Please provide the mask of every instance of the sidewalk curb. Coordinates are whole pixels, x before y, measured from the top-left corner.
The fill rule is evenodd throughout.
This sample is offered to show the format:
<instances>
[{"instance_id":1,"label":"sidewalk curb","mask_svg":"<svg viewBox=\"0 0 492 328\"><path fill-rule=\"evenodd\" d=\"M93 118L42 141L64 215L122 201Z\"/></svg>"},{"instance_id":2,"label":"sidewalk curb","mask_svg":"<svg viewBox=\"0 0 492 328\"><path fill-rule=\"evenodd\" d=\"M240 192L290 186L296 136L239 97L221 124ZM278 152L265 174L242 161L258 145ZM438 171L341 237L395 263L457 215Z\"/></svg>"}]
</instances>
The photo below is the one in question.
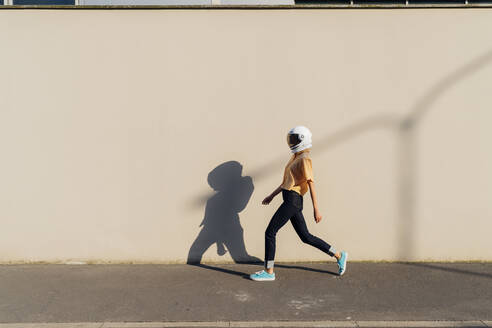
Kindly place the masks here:
<instances>
[{"instance_id":1,"label":"sidewalk curb","mask_svg":"<svg viewBox=\"0 0 492 328\"><path fill-rule=\"evenodd\" d=\"M240 328L263 327L298 327L357 328L362 327L366 328L375 327L406 327L410 328L437 327L458 327L463 328L486 327L492 327L492 321L487 321L477 320L475 321L229 321L207 322L102 322L58 323L0 323L0 328L101 328L155 328L178 327L235 327Z\"/></svg>"}]
</instances>

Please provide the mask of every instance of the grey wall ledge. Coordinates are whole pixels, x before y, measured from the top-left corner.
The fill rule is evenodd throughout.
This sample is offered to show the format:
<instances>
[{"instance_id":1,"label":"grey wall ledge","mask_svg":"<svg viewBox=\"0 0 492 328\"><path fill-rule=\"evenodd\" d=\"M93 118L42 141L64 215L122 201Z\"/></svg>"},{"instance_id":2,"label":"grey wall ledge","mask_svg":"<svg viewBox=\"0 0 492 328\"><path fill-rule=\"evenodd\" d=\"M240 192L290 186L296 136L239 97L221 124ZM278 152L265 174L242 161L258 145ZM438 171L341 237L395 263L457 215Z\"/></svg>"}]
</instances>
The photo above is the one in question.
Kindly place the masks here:
<instances>
[{"instance_id":1,"label":"grey wall ledge","mask_svg":"<svg viewBox=\"0 0 492 328\"><path fill-rule=\"evenodd\" d=\"M222 10L226 9L243 10L276 10L309 9L441 9L445 8L462 9L487 8L492 8L492 4L424 4L412 5L396 4L392 5L382 4L347 5L303 4L297 5L0 5L0 10L38 9L78 10Z\"/></svg>"}]
</instances>

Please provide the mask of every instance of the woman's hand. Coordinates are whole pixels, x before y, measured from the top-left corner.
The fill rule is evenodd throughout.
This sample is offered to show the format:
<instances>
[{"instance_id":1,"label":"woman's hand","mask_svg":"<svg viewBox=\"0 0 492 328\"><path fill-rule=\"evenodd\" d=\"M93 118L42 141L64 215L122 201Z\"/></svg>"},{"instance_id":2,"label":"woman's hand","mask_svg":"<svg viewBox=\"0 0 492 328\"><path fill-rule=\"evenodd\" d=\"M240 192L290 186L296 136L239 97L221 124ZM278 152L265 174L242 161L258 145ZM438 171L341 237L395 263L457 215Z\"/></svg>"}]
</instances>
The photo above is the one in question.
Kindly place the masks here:
<instances>
[{"instance_id":1,"label":"woman's hand","mask_svg":"<svg viewBox=\"0 0 492 328\"><path fill-rule=\"evenodd\" d=\"M314 219L316 223L319 223L322 219L322 217L318 209L317 202L316 193L314 185L314 183L311 179L310 181L309 179L308 184L312 200L314 212Z\"/></svg>"},{"instance_id":2,"label":"woman's hand","mask_svg":"<svg viewBox=\"0 0 492 328\"><path fill-rule=\"evenodd\" d=\"M262 202L263 205L268 205L273 199L276 195L280 193L282 189L280 184L280 186L275 189L270 195L265 198Z\"/></svg>"},{"instance_id":3,"label":"woman's hand","mask_svg":"<svg viewBox=\"0 0 492 328\"><path fill-rule=\"evenodd\" d=\"M270 195L266 197L262 202L263 205L267 205L272 201L273 197Z\"/></svg>"}]
</instances>

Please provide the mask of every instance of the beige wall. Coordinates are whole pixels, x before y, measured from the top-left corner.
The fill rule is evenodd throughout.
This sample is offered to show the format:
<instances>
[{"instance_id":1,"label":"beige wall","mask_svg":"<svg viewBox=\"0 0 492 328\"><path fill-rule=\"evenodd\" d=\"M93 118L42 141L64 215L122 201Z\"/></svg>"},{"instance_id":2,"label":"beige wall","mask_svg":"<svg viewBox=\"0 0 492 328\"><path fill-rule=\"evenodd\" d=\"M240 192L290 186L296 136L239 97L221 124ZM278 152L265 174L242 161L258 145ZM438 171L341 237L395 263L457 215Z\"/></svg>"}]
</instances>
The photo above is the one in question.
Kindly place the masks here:
<instances>
[{"instance_id":1,"label":"beige wall","mask_svg":"<svg viewBox=\"0 0 492 328\"><path fill-rule=\"evenodd\" d=\"M215 244L204 253L205 260L231 261L231 251L244 260L240 227L244 228L244 242L249 255L263 258L263 233L281 198L275 199L270 206L262 206L260 201L280 183L284 163L290 158L284 135L295 124L307 125L314 133L313 162L323 222L314 224L309 196L305 195L305 214L310 232L351 253L353 260L492 260L492 110L492 9L436 9L432 10L144 10L107 11L85 10L0 10L0 261L113 261L184 262L199 232L212 239L221 232L230 252L219 257ZM289 223L278 235L277 260L323 260L327 257L317 250L301 244ZM211 184L231 187L214 196L206 178L213 169L226 161L236 161L243 166L241 180L235 164L220 166L211 176ZM207 212L206 228L199 226Z\"/></svg>"}]
</instances>

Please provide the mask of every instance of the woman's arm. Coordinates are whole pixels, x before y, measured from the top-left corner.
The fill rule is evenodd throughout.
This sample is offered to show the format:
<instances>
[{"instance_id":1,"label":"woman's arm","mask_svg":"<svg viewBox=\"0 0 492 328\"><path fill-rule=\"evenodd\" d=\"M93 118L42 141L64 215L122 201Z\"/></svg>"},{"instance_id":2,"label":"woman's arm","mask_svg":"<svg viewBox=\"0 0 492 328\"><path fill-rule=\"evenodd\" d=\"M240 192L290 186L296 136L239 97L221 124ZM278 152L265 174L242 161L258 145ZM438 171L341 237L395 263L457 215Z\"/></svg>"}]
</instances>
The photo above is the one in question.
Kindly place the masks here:
<instances>
[{"instance_id":1,"label":"woman's arm","mask_svg":"<svg viewBox=\"0 0 492 328\"><path fill-rule=\"evenodd\" d=\"M309 188L313 206L314 212L314 218L316 223L319 223L322 219L322 217L318 209L318 207L316 193L314 185L314 182L311 180L309 180L308 183Z\"/></svg>"},{"instance_id":2,"label":"woman's arm","mask_svg":"<svg viewBox=\"0 0 492 328\"><path fill-rule=\"evenodd\" d=\"M262 202L263 205L268 205L273 199L276 195L280 193L282 189L280 184L280 186L275 189L270 195L265 198Z\"/></svg>"}]
</instances>

